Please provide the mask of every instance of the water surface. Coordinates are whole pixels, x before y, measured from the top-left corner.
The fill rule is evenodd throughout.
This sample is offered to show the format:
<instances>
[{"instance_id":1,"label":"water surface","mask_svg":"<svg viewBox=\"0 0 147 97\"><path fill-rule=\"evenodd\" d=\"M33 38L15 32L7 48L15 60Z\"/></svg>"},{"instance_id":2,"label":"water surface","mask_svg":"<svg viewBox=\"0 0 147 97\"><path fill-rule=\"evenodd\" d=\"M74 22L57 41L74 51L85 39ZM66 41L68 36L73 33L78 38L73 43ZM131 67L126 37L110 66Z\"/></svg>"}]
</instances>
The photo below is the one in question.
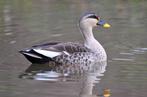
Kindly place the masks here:
<instances>
[{"instance_id":1,"label":"water surface","mask_svg":"<svg viewBox=\"0 0 147 97\"><path fill-rule=\"evenodd\" d=\"M0 3L0 57L0 96L5 97L76 97L80 96L81 92L84 88L81 87L84 81L84 86L88 85L92 85L89 91L93 95L95 94L100 95L103 93L103 89L107 88L111 90L111 96L116 97L147 97L147 76L146 78L147 72L147 27L147 1L143 0L105 0L101 1L93 0L83 0L79 1L71 0L62 0L64 1L56 0L1 0ZM23 56L18 53L19 50L24 48L29 47L35 44L44 43L50 41L82 41L82 37L79 32L78 25L78 20L81 15L88 11L93 11L97 13L104 19L109 22L113 26L109 29L104 29L100 27L94 29L96 39L99 40L106 50L107 51L108 59L107 65L105 73L102 76L96 77L100 79L94 84L85 83L88 81L79 80L83 77L82 76L72 75L64 75L65 79L61 75L61 80L57 81L53 81L37 80L33 80L35 74L39 75L35 77L40 79L40 75L41 75L45 74L39 71L32 76L32 69L27 71L26 76L23 75L28 69L31 65ZM54 72L44 72L48 75L57 76ZM43 66L36 66L32 68L40 68L36 70L42 70ZM86 94L90 97L91 95ZM47 70L42 71L48 71L48 67Z\"/></svg>"}]
</instances>

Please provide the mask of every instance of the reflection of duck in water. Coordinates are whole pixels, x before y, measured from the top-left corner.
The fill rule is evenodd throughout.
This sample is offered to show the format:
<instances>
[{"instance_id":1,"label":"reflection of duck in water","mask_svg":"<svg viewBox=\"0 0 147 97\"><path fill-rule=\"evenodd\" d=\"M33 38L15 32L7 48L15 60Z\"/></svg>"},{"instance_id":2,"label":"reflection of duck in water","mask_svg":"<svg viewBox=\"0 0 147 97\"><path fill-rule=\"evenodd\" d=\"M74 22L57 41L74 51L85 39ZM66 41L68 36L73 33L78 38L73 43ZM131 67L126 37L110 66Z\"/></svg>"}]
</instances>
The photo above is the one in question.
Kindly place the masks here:
<instances>
[{"instance_id":1,"label":"reflection of duck in water","mask_svg":"<svg viewBox=\"0 0 147 97\"><path fill-rule=\"evenodd\" d=\"M40 64L42 65L37 64L33 64L26 69L25 72L20 75L20 78L32 79L36 80L40 80L57 81L61 81L63 76L67 81L70 78L75 77L73 78L78 77L76 78L87 76L87 74L91 74L98 77L101 76L103 76L104 71L105 73L106 64L107 66L106 62L98 62L94 64L89 64L90 67L88 68L84 65L86 64L81 64L77 66L72 65L70 66L61 65L57 64Z\"/></svg>"},{"instance_id":2,"label":"reflection of duck in water","mask_svg":"<svg viewBox=\"0 0 147 97\"><path fill-rule=\"evenodd\" d=\"M83 83L80 95L80 97L97 97L96 94L93 94L93 88L97 82L98 84L101 79L100 77L104 75L102 74L106 71L105 70L107 63L105 62L99 62L93 65L94 66L92 71L94 72L87 73L83 80Z\"/></svg>"},{"instance_id":3,"label":"reflection of duck in water","mask_svg":"<svg viewBox=\"0 0 147 97\"><path fill-rule=\"evenodd\" d=\"M42 64L40 65L36 64L32 64L24 73L20 75L20 78L31 79L35 80L52 81L78 81L82 83L81 86L81 91L79 96L82 97L94 97L93 93L92 92L95 85L97 82L98 84L101 79L101 77L105 71L105 70L107 63L103 61L104 62L98 62L94 64L89 64L90 66L90 68L85 67L85 65L84 64L76 67L71 65L72 66L66 67L63 65L57 65Z\"/></svg>"},{"instance_id":4,"label":"reflection of duck in water","mask_svg":"<svg viewBox=\"0 0 147 97\"><path fill-rule=\"evenodd\" d=\"M107 58L106 53L104 49L100 43L95 39L93 35L92 28L99 25L105 27L103 28L108 28L111 26L104 21L100 19L100 17L93 13L90 13L85 15L80 19L79 26L84 38L84 44L75 43L71 42L61 43L63 42L52 42L40 45L33 46L32 48L20 51L27 59L33 63L44 63L50 61L52 61L63 64L90 64L91 62L98 61L106 61Z\"/></svg>"}]
</instances>

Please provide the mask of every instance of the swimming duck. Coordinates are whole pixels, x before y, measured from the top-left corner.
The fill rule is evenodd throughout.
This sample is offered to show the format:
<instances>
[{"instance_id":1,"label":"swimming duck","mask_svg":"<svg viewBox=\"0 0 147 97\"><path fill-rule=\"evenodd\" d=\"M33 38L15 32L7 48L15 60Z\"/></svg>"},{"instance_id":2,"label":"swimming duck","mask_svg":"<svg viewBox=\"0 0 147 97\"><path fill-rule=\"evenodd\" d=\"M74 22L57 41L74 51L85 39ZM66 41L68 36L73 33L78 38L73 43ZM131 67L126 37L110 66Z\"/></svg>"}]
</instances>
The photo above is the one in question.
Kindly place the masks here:
<instances>
[{"instance_id":1,"label":"swimming duck","mask_svg":"<svg viewBox=\"0 0 147 97\"><path fill-rule=\"evenodd\" d=\"M82 44L74 42L51 42L39 45L32 46L32 47L28 49L22 50L19 52L22 54L32 63L44 63L52 61L53 62L63 64L88 64L94 62L101 61L105 61L107 60L107 56L105 51L101 44L96 40L94 36L92 31L93 27L99 26L103 26L104 28L108 28L111 26L103 20L101 20L99 16L94 13L88 13L81 17L79 23L80 30L82 34L84 39L84 43Z\"/></svg>"}]
</instances>

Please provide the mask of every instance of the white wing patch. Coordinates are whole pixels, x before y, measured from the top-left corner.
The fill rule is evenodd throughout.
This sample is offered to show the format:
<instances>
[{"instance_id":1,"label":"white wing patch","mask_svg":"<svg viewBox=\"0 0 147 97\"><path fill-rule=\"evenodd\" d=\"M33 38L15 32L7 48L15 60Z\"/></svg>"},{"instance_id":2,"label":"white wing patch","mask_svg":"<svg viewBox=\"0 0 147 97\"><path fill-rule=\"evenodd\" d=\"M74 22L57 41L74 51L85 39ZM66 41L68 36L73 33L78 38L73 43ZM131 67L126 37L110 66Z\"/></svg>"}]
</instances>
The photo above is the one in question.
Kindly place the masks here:
<instances>
[{"instance_id":1,"label":"white wing patch","mask_svg":"<svg viewBox=\"0 0 147 97\"><path fill-rule=\"evenodd\" d=\"M47 57L53 58L54 57L58 56L62 54L62 52L49 51L45 50L37 49L33 49L34 51Z\"/></svg>"}]
</instances>

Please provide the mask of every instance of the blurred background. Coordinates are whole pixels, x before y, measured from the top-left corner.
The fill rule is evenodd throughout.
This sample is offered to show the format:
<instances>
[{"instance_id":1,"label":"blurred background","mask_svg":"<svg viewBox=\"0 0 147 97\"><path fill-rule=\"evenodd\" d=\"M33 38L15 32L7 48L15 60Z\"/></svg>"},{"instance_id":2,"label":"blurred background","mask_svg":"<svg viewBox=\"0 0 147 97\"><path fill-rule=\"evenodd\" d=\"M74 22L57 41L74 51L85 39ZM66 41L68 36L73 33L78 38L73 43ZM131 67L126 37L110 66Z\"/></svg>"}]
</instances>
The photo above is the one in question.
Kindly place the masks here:
<instances>
[{"instance_id":1,"label":"blurred background","mask_svg":"<svg viewBox=\"0 0 147 97\"><path fill-rule=\"evenodd\" d=\"M147 33L147 0L0 0L0 96L3 97L78 97L80 89L79 86L80 82L76 81L62 82L56 82L40 81L24 79L17 77L29 67L31 63L26 60L23 56L18 53L19 50L29 47L33 45L41 43L45 43L49 41L78 41L82 42L82 36L79 31L78 24L79 19L81 15L87 12L94 12L98 14L101 18L105 20L113 26L110 29L94 28L94 34L97 40L103 45L106 50L108 57L108 61L106 71L100 82L94 86L93 92L102 91L103 89L108 88L111 90L111 95L114 97L146 97L147 95Z\"/></svg>"}]
</instances>

